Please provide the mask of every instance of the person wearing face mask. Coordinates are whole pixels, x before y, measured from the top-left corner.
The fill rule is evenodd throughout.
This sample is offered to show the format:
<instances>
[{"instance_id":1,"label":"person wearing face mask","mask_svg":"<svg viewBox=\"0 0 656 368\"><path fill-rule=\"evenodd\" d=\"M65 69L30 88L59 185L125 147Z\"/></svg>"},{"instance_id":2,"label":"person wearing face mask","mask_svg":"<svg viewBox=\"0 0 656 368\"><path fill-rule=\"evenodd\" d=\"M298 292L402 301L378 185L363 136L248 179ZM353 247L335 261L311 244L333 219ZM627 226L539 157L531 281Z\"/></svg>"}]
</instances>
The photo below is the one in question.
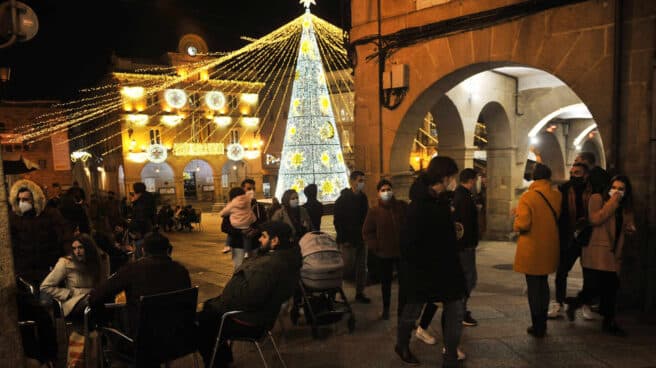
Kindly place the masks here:
<instances>
[{"instance_id":1,"label":"person wearing face mask","mask_svg":"<svg viewBox=\"0 0 656 368\"><path fill-rule=\"evenodd\" d=\"M281 204L282 207L274 213L271 219L273 221L282 221L291 227L292 231L292 238L295 243L306 233L312 229L311 220L307 211L305 208L300 206L298 193L294 189L289 189L283 193Z\"/></svg>"},{"instance_id":2,"label":"person wearing face mask","mask_svg":"<svg viewBox=\"0 0 656 368\"><path fill-rule=\"evenodd\" d=\"M286 223L278 221L270 221L261 225L260 248L259 255L248 259L237 269L220 296L205 301L202 310L198 315L199 329L199 350L209 368L222 314L234 310L242 310L240 314L226 318L222 332L222 338L213 367L225 367L232 359L232 353L226 340L230 340L232 336L260 335L263 328L270 330L275 322L283 302L292 296L300 280L300 270L302 263L300 248L291 241L292 229Z\"/></svg>"},{"instance_id":3,"label":"person wearing face mask","mask_svg":"<svg viewBox=\"0 0 656 368\"><path fill-rule=\"evenodd\" d=\"M49 272L49 268L56 263L58 259L66 253L64 247L66 241L73 237L67 237L65 221L61 214L57 209L45 206L45 200L42 190L33 182L26 180L20 180L12 186L10 194L12 200L12 210L9 215L15 271L17 275L22 277L34 285L39 285Z\"/></svg>"},{"instance_id":4,"label":"person wearing face mask","mask_svg":"<svg viewBox=\"0 0 656 368\"><path fill-rule=\"evenodd\" d=\"M403 201L395 199L391 182L383 178L377 185L378 197L378 206L371 208L368 212L362 230L362 236L367 247L371 251L380 259L381 277L381 288L383 303L383 311L380 319L389 320L389 315L393 269L399 269L400 243L400 228L408 205ZM403 302L401 294L398 295L397 317L400 313Z\"/></svg>"},{"instance_id":5,"label":"person wearing face mask","mask_svg":"<svg viewBox=\"0 0 656 368\"><path fill-rule=\"evenodd\" d=\"M593 227L588 245L583 248L581 258L584 280L583 288L576 297L565 299L568 305L567 314L569 320L574 322L576 310L585 304L589 304L595 297L600 297L600 311L603 317L602 331L615 336L625 336L626 332L615 321L617 292L619 288L619 274L621 270L622 256L625 243L625 235L632 234L636 232L632 203L632 187L628 177L621 175L612 178L609 190L603 194L593 194L590 198L588 206L589 222Z\"/></svg>"},{"instance_id":6,"label":"person wearing face mask","mask_svg":"<svg viewBox=\"0 0 656 368\"><path fill-rule=\"evenodd\" d=\"M548 318L552 319L561 317L565 310L564 305L567 288L567 277L574 264L581 254L581 248L587 245L591 231L587 218L587 207L591 192L591 187L587 181L588 167L581 162L573 164L570 170L570 180L558 187L562 195L561 208L561 215L559 219L560 257L555 279L556 299L549 304ZM591 311L586 314L591 318Z\"/></svg>"},{"instance_id":7,"label":"person wearing face mask","mask_svg":"<svg viewBox=\"0 0 656 368\"><path fill-rule=\"evenodd\" d=\"M538 162L533 171L533 182L525 193L520 197L517 208L513 210L515 216L513 230L519 232L513 268L515 272L525 274L532 325L527 328L527 333L537 338L543 338L546 334L550 293L548 283L548 275L556 271L558 265L560 250L558 234L558 219L560 215L562 195L559 191L552 189L550 168Z\"/></svg>"},{"instance_id":8,"label":"person wearing face mask","mask_svg":"<svg viewBox=\"0 0 656 368\"><path fill-rule=\"evenodd\" d=\"M368 199L366 195L363 191L365 183L365 174L361 171L353 171L350 175L349 180L350 188L346 188L341 191L339 198L335 201L333 222L336 232L336 239L341 249L352 249L355 253L355 266L356 292L355 301L360 303L367 304L372 301L364 294L367 278L367 249L364 244L362 236L362 229L368 210Z\"/></svg>"},{"instance_id":9,"label":"person wearing face mask","mask_svg":"<svg viewBox=\"0 0 656 368\"><path fill-rule=\"evenodd\" d=\"M38 290L42 281L49 274L49 270L65 252L65 243L71 239L65 235L65 221L58 210L51 206L46 206L44 193L36 183L28 180L17 180L10 189L11 209L9 213L9 222L12 251L15 275L30 283ZM37 321L37 333L39 337L37 342L27 330L21 330L23 346L26 356L36 359L43 364L54 362L57 356L57 343L54 325L46 307L53 301L45 292L37 296L30 293L19 291L16 295L18 307L19 320L30 320Z\"/></svg>"},{"instance_id":10,"label":"person wearing face mask","mask_svg":"<svg viewBox=\"0 0 656 368\"><path fill-rule=\"evenodd\" d=\"M436 156L431 161L426 171L412 185L410 191L410 202L401 228L400 243L400 291L404 296L405 302L398 323L395 351L402 361L409 364L419 364L418 359L410 352L409 345L411 334L425 304L443 303L442 323L443 349L443 367L458 367L458 348L462 330L463 310L463 301L466 291L464 274L459 257L455 225L453 219L447 188L453 188L458 170L455 160L444 156Z\"/></svg>"}]
</instances>

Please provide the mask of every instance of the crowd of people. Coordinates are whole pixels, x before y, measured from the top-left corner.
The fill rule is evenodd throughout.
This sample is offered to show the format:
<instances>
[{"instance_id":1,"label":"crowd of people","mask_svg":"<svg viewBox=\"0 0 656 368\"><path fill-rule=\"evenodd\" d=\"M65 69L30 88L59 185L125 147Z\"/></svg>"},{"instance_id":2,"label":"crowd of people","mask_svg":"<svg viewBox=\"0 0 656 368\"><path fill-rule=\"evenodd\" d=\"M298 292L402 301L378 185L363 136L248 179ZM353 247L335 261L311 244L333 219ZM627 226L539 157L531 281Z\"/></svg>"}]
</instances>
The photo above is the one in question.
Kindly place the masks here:
<instances>
[{"instance_id":1,"label":"crowd of people","mask_svg":"<svg viewBox=\"0 0 656 368\"><path fill-rule=\"evenodd\" d=\"M367 269L367 251L373 252L379 259L381 266L382 319L390 319L391 279L396 268L399 280L396 351L402 362L416 366L420 362L409 349L412 330L419 340L431 345L437 342L427 329L440 305L444 308L441 319L444 367L456 367L466 356L459 346L463 326L477 326L478 322L466 305L477 282L476 251L480 235L479 212L483 204L478 192L480 176L475 170L467 168L459 172L453 159L438 156L432 159L427 169L421 173L410 188L408 204L395 198L392 183L384 179L377 184L377 206L368 209L369 202L363 192L365 176L361 171L351 172L350 187L343 191L335 204L334 223L338 241L343 248L355 248L356 302L371 303L364 293ZM513 229L518 235L514 270L525 275L531 320L527 333L536 338L545 337L547 330L547 320L565 316L572 322L579 308L583 308L583 318L591 318L591 305L599 303L599 311L603 318L602 332L623 337L626 333L615 320L616 301L622 256L626 236L636 232L632 209L632 190L629 178L622 175L611 177L595 163L595 155L582 151L570 168L570 180L558 186L551 181L551 170L545 164L537 163L532 173L532 182L512 212L514 219ZM567 297L567 276L579 257L583 270L583 289L575 296ZM548 275L555 273L556 299L550 303Z\"/></svg>"},{"instance_id":2,"label":"crowd of people","mask_svg":"<svg viewBox=\"0 0 656 368\"><path fill-rule=\"evenodd\" d=\"M381 320L389 320L394 274L398 276L396 353L405 364L420 364L410 349L411 334L430 346L438 343L427 328L441 306L442 350L444 367L456 367L466 356L459 345L463 327L479 325L467 306L477 282L476 251L480 236L479 214L482 204L477 190L480 176L477 170L466 168L460 172L453 158L436 156L411 185L408 203L395 197L392 181L381 179L376 186L376 205L371 208L364 190L365 174L359 170L350 173L349 187L342 191L333 208L336 240L342 250L354 254L355 303L372 303L366 292L368 251L379 259L382 302ZM79 324L87 305L101 314L105 303L124 291L132 327L136 324L137 307L141 296L188 288L191 284L187 268L171 259L172 245L155 225L164 230L173 230L176 217L185 210L165 206L156 214L155 198L136 182L129 210L111 195L103 199L92 197L87 207L84 193L77 185L46 200L40 188L27 180L12 186L10 224L17 276L38 287L38 295L18 294L21 318L39 321L39 337L47 343L35 345L26 337L26 353L46 364L54 362L56 351L47 340L55 338L45 307L54 300L60 303L64 316ZM526 332L537 339L547 334L547 320L564 316L573 321L579 308L584 308L584 318L596 303L603 318L602 331L619 337L626 334L614 317L625 237L636 231L632 208L632 187L627 176L610 176L595 164L594 155L582 152L571 167L569 180L558 187L551 180L551 170L540 162L534 166L531 184L513 209L514 231L518 233L514 270L525 275L531 322ZM303 190L308 202L301 206L296 190L285 190L280 202L267 209L254 198L255 180L247 179L230 191L230 201L221 212L221 230L227 234L228 252L232 253L234 273L221 295L207 300L198 316L200 351L207 365L224 366L231 361L230 336L254 335L271 328L283 303L297 293L301 264L298 242L306 233L320 231L323 208L317 197L317 187L313 183ZM576 296L567 296L567 276L579 257L583 270L584 286ZM241 314L228 317L220 339L216 327L228 311L241 310ZM551 302L547 275L555 273L555 300Z\"/></svg>"},{"instance_id":3,"label":"crowd of people","mask_svg":"<svg viewBox=\"0 0 656 368\"><path fill-rule=\"evenodd\" d=\"M119 201L113 192L108 192L106 196L100 196L94 193L88 197L83 189L76 183L64 191L56 183L47 197L39 185L28 180L19 180L11 187L9 221L15 273L22 287L17 295L20 320L33 320L37 322L37 335L22 330L26 355L37 360L46 366L52 366L57 359L57 345L52 310L59 306L64 317L80 331L85 308L94 302L93 295L114 296L113 291L121 279L120 275L128 272L126 291L129 304L134 304L140 296L167 290L174 290L181 284L162 282L163 288L157 287L158 279L152 280L152 274L144 273L144 287L138 286L130 270L136 267L140 270L149 268L155 256L163 255L167 262L173 262L167 254L168 240L157 232L156 200L141 182L135 183L130 198ZM96 301L106 298L96 297ZM168 273L174 277L177 273ZM137 293L131 292L136 287ZM110 274L116 275L110 279Z\"/></svg>"}]
</instances>

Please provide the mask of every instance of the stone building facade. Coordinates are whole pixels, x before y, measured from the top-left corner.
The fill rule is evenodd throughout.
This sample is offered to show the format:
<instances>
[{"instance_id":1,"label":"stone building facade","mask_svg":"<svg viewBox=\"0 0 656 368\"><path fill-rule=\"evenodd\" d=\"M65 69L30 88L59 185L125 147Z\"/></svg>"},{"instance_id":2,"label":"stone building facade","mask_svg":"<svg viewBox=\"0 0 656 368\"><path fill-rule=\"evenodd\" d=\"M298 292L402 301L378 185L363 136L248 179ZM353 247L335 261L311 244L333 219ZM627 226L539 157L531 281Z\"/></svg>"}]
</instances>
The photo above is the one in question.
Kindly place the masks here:
<instances>
[{"instance_id":1,"label":"stone building facade","mask_svg":"<svg viewBox=\"0 0 656 368\"><path fill-rule=\"evenodd\" d=\"M422 0L401 2L392 0L351 0L352 27L350 37L354 65L356 166L369 173L368 190L373 191L376 179L389 176L400 189L396 193L403 194L413 178L408 163L414 140L426 114L430 112L436 120L439 140L438 154L453 156L461 167L473 167L475 152L474 139L476 123L483 123L487 129L487 209L488 237L503 238L509 233L512 219L510 213L525 185L523 176L528 160L535 159L535 152L554 169L554 178L564 180L569 166L578 151L592 151L610 172L629 174L639 199L636 208L641 230L628 261L635 272L627 273L630 302L656 307L656 246L653 235L656 218L656 134L652 120L656 2L646 1L564 0L560 1L476 0Z\"/></svg>"}]
</instances>

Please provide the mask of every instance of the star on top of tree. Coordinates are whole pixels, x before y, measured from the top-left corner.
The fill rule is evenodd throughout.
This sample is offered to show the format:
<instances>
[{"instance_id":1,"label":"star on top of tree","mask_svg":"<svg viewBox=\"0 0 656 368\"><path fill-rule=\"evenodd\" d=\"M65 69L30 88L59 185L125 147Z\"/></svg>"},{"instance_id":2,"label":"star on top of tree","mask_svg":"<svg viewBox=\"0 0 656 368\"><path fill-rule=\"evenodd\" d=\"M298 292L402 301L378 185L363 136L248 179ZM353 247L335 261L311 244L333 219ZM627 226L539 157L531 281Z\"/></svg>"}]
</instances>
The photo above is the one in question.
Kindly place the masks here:
<instances>
[{"instance_id":1,"label":"star on top of tree","mask_svg":"<svg viewBox=\"0 0 656 368\"><path fill-rule=\"evenodd\" d=\"M303 6L307 9L309 9L311 5L316 5L316 1L314 0L300 0L299 3L305 5Z\"/></svg>"}]
</instances>

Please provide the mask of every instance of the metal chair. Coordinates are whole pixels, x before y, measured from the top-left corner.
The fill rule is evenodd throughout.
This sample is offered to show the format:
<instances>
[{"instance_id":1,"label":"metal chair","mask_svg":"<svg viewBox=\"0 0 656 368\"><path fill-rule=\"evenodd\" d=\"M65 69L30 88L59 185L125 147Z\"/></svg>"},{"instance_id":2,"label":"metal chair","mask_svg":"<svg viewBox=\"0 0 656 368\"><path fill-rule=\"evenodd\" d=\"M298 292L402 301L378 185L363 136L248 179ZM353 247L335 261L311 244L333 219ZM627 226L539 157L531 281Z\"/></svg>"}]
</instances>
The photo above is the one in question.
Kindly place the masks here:
<instances>
[{"instance_id":1,"label":"metal chair","mask_svg":"<svg viewBox=\"0 0 656 368\"><path fill-rule=\"evenodd\" d=\"M283 359L271 332L271 331L263 327L258 337L244 336L230 336L226 338L232 341L241 341L253 343L256 347L265 368L269 367L268 366L261 347L267 337L270 339L280 361L282 366L286 368L286 365ZM220 345L224 325L226 318L242 313L243 311L234 310L224 313L222 316L216 341L213 349L209 367L213 367L218 349Z\"/></svg>"},{"instance_id":2,"label":"metal chair","mask_svg":"<svg viewBox=\"0 0 656 368\"><path fill-rule=\"evenodd\" d=\"M198 291L198 287L194 287L175 291L140 297L139 308L138 325L134 327L134 337L131 337L115 328L103 326L96 328L99 332L107 336L113 336L122 341L132 348L132 354L124 354L113 351L108 351L115 360L138 366L148 366L162 364L192 353L197 352L197 337L196 310ZM85 313L85 331L87 335L91 328L90 321L91 308L86 308Z\"/></svg>"}]
</instances>

